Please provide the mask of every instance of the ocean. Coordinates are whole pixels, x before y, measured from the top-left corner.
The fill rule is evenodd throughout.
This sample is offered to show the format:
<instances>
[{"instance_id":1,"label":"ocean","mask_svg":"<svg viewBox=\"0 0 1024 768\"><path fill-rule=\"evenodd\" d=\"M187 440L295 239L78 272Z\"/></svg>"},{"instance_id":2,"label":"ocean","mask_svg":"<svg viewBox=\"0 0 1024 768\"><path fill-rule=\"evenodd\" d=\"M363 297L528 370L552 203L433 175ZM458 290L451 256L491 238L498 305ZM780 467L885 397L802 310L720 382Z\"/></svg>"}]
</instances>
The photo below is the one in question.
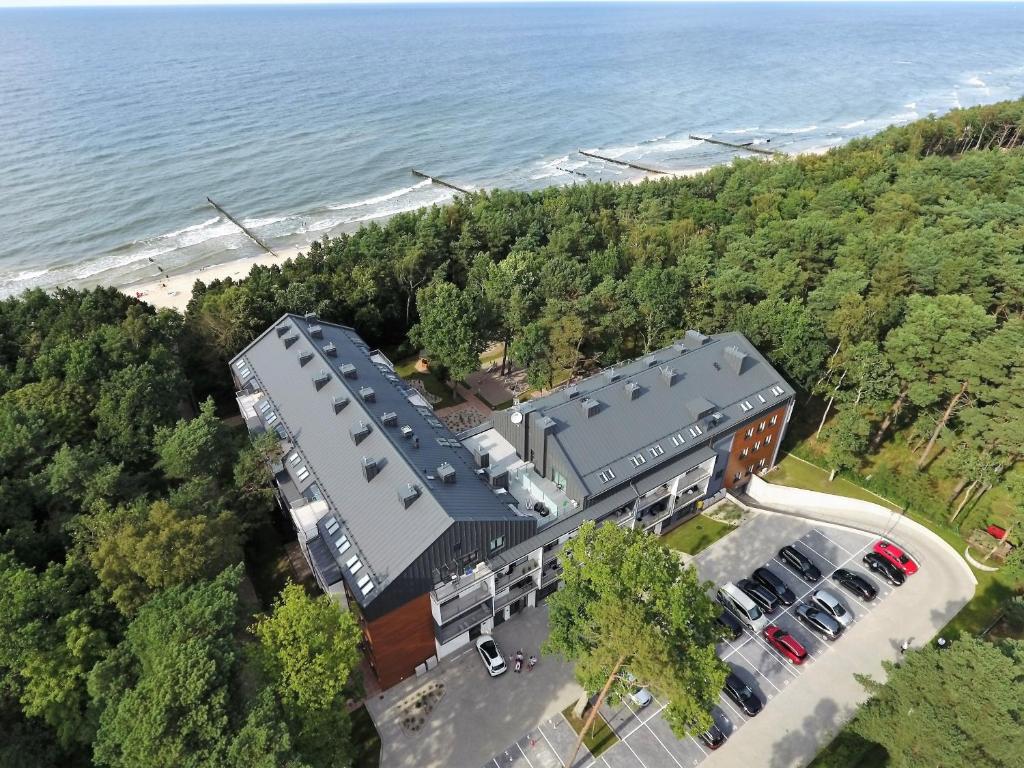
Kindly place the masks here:
<instances>
[{"instance_id":1,"label":"ocean","mask_svg":"<svg viewBox=\"0 0 1024 768\"><path fill-rule=\"evenodd\" d=\"M638 173L577 154L581 148L659 168L692 169L729 161L736 152L690 139L690 133L789 151L821 150L928 114L1024 95L1024 9L1018 4L553 4L517 5L186 7L0 10L0 298L33 286L122 284L250 255L259 250L205 201L209 195L274 247L297 246L406 210L450 200L452 191L411 176L414 167L472 189L502 187L528 189L598 180L627 180Z\"/></svg>"}]
</instances>

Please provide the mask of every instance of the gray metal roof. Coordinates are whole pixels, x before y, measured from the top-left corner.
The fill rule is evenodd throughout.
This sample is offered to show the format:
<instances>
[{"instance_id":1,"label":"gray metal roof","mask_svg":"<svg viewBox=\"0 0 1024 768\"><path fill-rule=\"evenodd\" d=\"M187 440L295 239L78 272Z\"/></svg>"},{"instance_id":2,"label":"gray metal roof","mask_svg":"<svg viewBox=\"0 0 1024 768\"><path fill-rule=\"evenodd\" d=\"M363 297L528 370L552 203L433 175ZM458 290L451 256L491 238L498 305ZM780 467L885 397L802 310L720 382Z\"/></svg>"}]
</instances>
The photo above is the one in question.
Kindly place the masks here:
<instances>
[{"instance_id":1,"label":"gray metal roof","mask_svg":"<svg viewBox=\"0 0 1024 768\"><path fill-rule=\"evenodd\" d=\"M516 407L534 418L549 418L555 423L547 438L556 442L589 495L595 495L639 475L677 455L686 454L694 443L706 443L710 437L735 429L735 424L777 407L795 392L742 334L733 332L707 337L697 335L615 368L613 374L605 371L550 394ZM746 355L740 372L736 373L736 353L733 348ZM587 409L580 404L585 400L596 400L600 407ZM609 481L601 477L609 467L615 477ZM638 384L637 392L630 392L629 382ZM707 414L696 418L692 412Z\"/></svg>"},{"instance_id":2,"label":"gray metal roof","mask_svg":"<svg viewBox=\"0 0 1024 768\"><path fill-rule=\"evenodd\" d=\"M406 387L382 355L372 352L353 329L307 317L285 315L229 363L266 395L255 410L267 429L286 429L284 468L299 493L319 492L332 511L317 523L322 544L310 549L316 563L329 556L359 602L367 604L429 548L455 521L519 519L475 474L474 458L428 407L417 406L408 399L417 391ZM369 427L369 433L356 441L359 424ZM410 502L409 485L421 490ZM450 467L455 481L442 482Z\"/></svg>"}]
</instances>

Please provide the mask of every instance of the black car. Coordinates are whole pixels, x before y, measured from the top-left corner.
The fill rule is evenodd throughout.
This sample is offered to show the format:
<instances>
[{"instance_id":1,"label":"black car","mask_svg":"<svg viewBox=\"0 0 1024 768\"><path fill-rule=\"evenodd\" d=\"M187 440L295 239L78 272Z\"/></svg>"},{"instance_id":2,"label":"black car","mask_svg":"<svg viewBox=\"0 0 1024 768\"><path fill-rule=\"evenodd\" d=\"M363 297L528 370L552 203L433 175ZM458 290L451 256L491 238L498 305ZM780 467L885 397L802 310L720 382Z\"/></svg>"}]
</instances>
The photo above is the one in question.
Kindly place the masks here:
<instances>
[{"instance_id":1,"label":"black car","mask_svg":"<svg viewBox=\"0 0 1024 768\"><path fill-rule=\"evenodd\" d=\"M721 746L726 740L726 736L717 725L713 724L710 729L700 734L700 738L709 749L714 750Z\"/></svg>"},{"instance_id":2,"label":"black car","mask_svg":"<svg viewBox=\"0 0 1024 768\"><path fill-rule=\"evenodd\" d=\"M745 682L734 673L730 672L726 679L723 690L725 694L749 716L753 717L761 711L763 704L761 700Z\"/></svg>"},{"instance_id":3,"label":"black car","mask_svg":"<svg viewBox=\"0 0 1024 768\"><path fill-rule=\"evenodd\" d=\"M778 606L779 602L778 598L771 590L760 584L748 579L742 579L735 583L739 589L756 603L762 610L766 614L772 614Z\"/></svg>"},{"instance_id":4,"label":"black car","mask_svg":"<svg viewBox=\"0 0 1024 768\"><path fill-rule=\"evenodd\" d=\"M771 570L766 567L760 567L754 571L752 575L754 580L772 591L783 605L790 606L794 604L796 597L792 590L775 574Z\"/></svg>"},{"instance_id":5,"label":"black car","mask_svg":"<svg viewBox=\"0 0 1024 768\"><path fill-rule=\"evenodd\" d=\"M778 554L779 560L792 570L803 579L810 583L817 583L821 578L821 572L806 556L790 545L786 545L780 549Z\"/></svg>"},{"instance_id":6,"label":"black car","mask_svg":"<svg viewBox=\"0 0 1024 768\"><path fill-rule=\"evenodd\" d=\"M727 629L732 640L738 639L743 634L743 627L737 619L728 611L724 611L717 617L717 622Z\"/></svg>"},{"instance_id":7,"label":"black car","mask_svg":"<svg viewBox=\"0 0 1024 768\"><path fill-rule=\"evenodd\" d=\"M842 634L843 628L839 622L827 613L819 608L806 604L801 604L793 610L798 620L818 635L829 641L834 641Z\"/></svg>"},{"instance_id":8,"label":"black car","mask_svg":"<svg viewBox=\"0 0 1024 768\"><path fill-rule=\"evenodd\" d=\"M840 586L857 597L867 602L872 601L877 595L877 588L870 580L858 573L844 568L840 568L833 573L831 578Z\"/></svg>"},{"instance_id":9,"label":"black car","mask_svg":"<svg viewBox=\"0 0 1024 768\"><path fill-rule=\"evenodd\" d=\"M882 577L890 584L895 587L901 586L906 581L906 575L894 565L880 555L874 552L869 552L864 556L862 561L870 569Z\"/></svg>"}]
</instances>

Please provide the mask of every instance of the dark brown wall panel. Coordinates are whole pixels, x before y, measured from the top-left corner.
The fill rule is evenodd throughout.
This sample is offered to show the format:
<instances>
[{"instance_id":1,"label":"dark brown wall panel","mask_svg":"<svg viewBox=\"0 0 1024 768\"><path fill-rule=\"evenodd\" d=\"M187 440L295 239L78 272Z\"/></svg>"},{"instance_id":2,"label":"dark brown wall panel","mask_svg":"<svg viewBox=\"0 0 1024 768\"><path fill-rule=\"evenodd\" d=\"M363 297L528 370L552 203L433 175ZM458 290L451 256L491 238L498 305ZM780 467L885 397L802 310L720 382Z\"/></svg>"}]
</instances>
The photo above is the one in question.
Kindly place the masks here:
<instances>
[{"instance_id":1,"label":"dark brown wall panel","mask_svg":"<svg viewBox=\"0 0 1024 768\"><path fill-rule=\"evenodd\" d=\"M376 672L382 688L387 688L414 674L415 668L435 653L434 637L429 594L422 594L377 619L364 624L364 631L370 646L369 658Z\"/></svg>"}]
</instances>

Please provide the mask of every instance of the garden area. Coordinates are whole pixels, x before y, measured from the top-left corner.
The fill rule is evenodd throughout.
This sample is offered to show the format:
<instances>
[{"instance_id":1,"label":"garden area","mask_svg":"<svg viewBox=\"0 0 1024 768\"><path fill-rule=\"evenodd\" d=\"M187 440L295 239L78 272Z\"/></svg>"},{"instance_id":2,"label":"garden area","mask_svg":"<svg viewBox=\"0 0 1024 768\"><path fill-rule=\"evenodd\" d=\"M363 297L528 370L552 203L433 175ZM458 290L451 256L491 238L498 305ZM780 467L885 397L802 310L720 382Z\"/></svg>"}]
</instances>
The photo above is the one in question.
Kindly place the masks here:
<instances>
[{"instance_id":1,"label":"garden area","mask_svg":"<svg viewBox=\"0 0 1024 768\"><path fill-rule=\"evenodd\" d=\"M430 369L424 370L419 364L420 358L417 354L395 363L396 373L410 384L418 381L426 392L426 397L431 403L435 410L452 406L463 402L462 398L452 391L451 387Z\"/></svg>"},{"instance_id":2,"label":"garden area","mask_svg":"<svg viewBox=\"0 0 1024 768\"><path fill-rule=\"evenodd\" d=\"M593 756L597 757L616 743L619 739L600 713L598 713L592 726L584 736L583 743ZM563 715L577 734L580 734L590 710L585 710L583 719L576 717L573 711L575 706L571 706L562 711Z\"/></svg>"},{"instance_id":3,"label":"garden area","mask_svg":"<svg viewBox=\"0 0 1024 768\"><path fill-rule=\"evenodd\" d=\"M695 555L732 531L734 526L718 521L704 514L699 514L678 526L663 536L662 540L665 545L671 549L691 555Z\"/></svg>"}]
</instances>

